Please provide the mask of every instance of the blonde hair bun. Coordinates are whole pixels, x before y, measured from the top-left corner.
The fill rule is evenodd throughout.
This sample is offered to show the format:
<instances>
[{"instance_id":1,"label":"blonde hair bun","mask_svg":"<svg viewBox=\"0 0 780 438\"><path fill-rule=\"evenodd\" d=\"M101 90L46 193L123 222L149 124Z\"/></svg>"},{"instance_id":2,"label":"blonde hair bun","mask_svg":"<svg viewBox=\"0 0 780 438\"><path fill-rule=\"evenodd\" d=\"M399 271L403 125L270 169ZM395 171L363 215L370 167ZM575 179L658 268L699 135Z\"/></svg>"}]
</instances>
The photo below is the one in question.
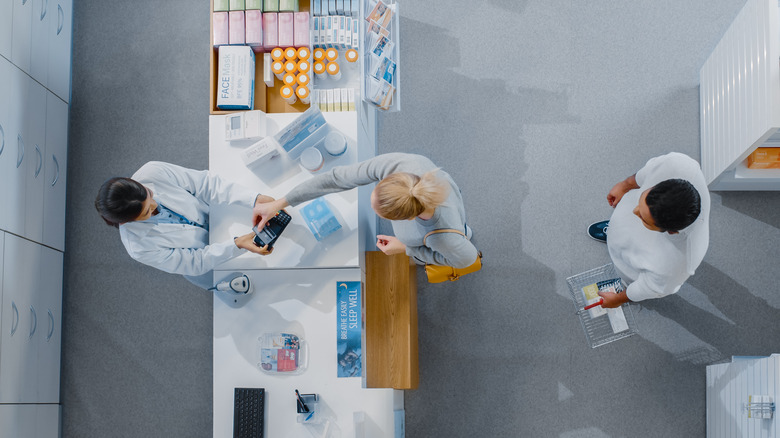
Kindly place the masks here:
<instances>
[{"instance_id":1,"label":"blonde hair bun","mask_svg":"<svg viewBox=\"0 0 780 438\"><path fill-rule=\"evenodd\" d=\"M411 219L419 215L426 210L437 207L445 201L449 194L449 185L436 176L438 168L419 176L404 172L393 173L379 182L375 189L375 193L378 215L390 220L400 220Z\"/></svg>"}]
</instances>

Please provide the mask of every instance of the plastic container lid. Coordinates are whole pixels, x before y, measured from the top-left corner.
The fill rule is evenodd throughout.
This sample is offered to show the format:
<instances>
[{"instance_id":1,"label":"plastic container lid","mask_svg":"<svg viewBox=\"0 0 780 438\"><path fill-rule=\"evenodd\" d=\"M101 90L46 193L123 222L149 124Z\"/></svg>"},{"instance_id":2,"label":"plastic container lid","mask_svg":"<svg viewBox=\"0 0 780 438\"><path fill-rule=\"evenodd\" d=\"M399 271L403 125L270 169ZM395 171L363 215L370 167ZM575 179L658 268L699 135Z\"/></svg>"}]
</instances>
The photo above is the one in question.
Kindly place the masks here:
<instances>
[{"instance_id":1,"label":"plastic container lid","mask_svg":"<svg viewBox=\"0 0 780 438\"><path fill-rule=\"evenodd\" d=\"M325 51L325 58L329 61L334 61L338 59L338 50L334 48L330 48Z\"/></svg>"},{"instance_id":2,"label":"plastic container lid","mask_svg":"<svg viewBox=\"0 0 780 438\"><path fill-rule=\"evenodd\" d=\"M297 75L296 80L297 84L300 86L304 87L308 85L310 81L310 76L306 73L301 73Z\"/></svg>"},{"instance_id":3,"label":"plastic container lid","mask_svg":"<svg viewBox=\"0 0 780 438\"><path fill-rule=\"evenodd\" d=\"M331 155L338 156L344 154L346 150L347 146L346 138L341 132L335 131L330 131L327 135L324 141L326 151Z\"/></svg>"},{"instance_id":4,"label":"plastic container lid","mask_svg":"<svg viewBox=\"0 0 780 438\"><path fill-rule=\"evenodd\" d=\"M338 74L339 72L339 67L338 63L334 62L331 62L327 64L326 69L329 74L334 76Z\"/></svg>"},{"instance_id":5,"label":"plastic container lid","mask_svg":"<svg viewBox=\"0 0 780 438\"><path fill-rule=\"evenodd\" d=\"M295 73L297 69L297 63L294 61L287 61L284 66L285 71L288 73Z\"/></svg>"},{"instance_id":6,"label":"plastic container lid","mask_svg":"<svg viewBox=\"0 0 780 438\"><path fill-rule=\"evenodd\" d=\"M288 85L283 85L280 89L280 93L283 98L288 99L293 98L294 96L294 92L292 87Z\"/></svg>"},{"instance_id":7,"label":"plastic container lid","mask_svg":"<svg viewBox=\"0 0 780 438\"><path fill-rule=\"evenodd\" d=\"M310 56L310 51L308 47L300 47L297 51L297 58L303 60L307 60Z\"/></svg>"},{"instance_id":8,"label":"plastic container lid","mask_svg":"<svg viewBox=\"0 0 780 438\"><path fill-rule=\"evenodd\" d=\"M303 101L308 98L310 93L309 92L308 88L305 86L299 86L295 91L297 97Z\"/></svg>"},{"instance_id":9,"label":"plastic container lid","mask_svg":"<svg viewBox=\"0 0 780 438\"><path fill-rule=\"evenodd\" d=\"M276 74L280 74L284 72L284 63L280 61L275 61L274 63L273 61L271 68L273 73Z\"/></svg>"},{"instance_id":10,"label":"plastic container lid","mask_svg":"<svg viewBox=\"0 0 780 438\"><path fill-rule=\"evenodd\" d=\"M316 48L313 53L313 57L315 61L321 61L325 59L325 50L321 48Z\"/></svg>"},{"instance_id":11,"label":"plastic container lid","mask_svg":"<svg viewBox=\"0 0 780 438\"><path fill-rule=\"evenodd\" d=\"M283 76L283 80L282 78L284 84L292 87L296 85L297 81L295 74L287 73Z\"/></svg>"},{"instance_id":12,"label":"plastic container lid","mask_svg":"<svg viewBox=\"0 0 780 438\"><path fill-rule=\"evenodd\" d=\"M311 172L315 172L319 170L323 167L324 161L322 154L316 147L310 147L303 151L300 157L300 161L302 166Z\"/></svg>"},{"instance_id":13,"label":"plastic container lid","mask_svg":"<svg viewBox=\"0 0 780 438\"><path fill-rule=\"evenodd\" d=\"M325 65L323 62L315 62L314 67L314 72L317 74L324 74L326 70Z\"/></svg>"},{"instance_id":14,"label":"plastic container lid","mask_svg":"<svg viewBox=\"0 0 780 438\"><path fill-rule=\"evenodd\" d=\"M304 73L309 71L310 69L310 63L306 60L301 60L297 65L297 70L300 72Z\"/></svg>"},{"instance_id":15,"label":"plastic container lid","mask_svg":"<svg viewBox=\"0 0 780 438\"><path fill-rule=\"evenodd\" d=\"M258 343L257 350L258 360L257 367L264 373L275 375L281 374L294 375L303 373L307 369L308 353L308 347L305 341L296 335L291 333L266 333L258 337Z\"/></svg>"},{"instance_id":16,"label":"plastic container lid","mask_svg":"<svg viewBox=\"0 0 780 438\"><path fill-rule=\"evenodd\" d=\"M358 54L357 50L353 49L350 49L346 52L345 57L349 63L350 62L356 62L358 58Z\"/></svg>"},{"instance_id":17,"label":"plastic container lid","mask_svg":"<svg viewBox=\"0 0 780 438\"><path fill-rule=\"evenodd\" d=\"M284 48L285 57L289 60L293 60L297 59L297 50L293 47L289 47L285 49Z\"/></svg>"},{"instance_id":18,"label":"plastic container lid","mask_svg":"<svg viewBox=\"0 0 780 438\"><path fill-rule=\"evenodd\" d=\"M284 56L284 51L282 48L278 47L271 50L271 56L274 61L283 60Z\"/></svg>"}]
</instances>

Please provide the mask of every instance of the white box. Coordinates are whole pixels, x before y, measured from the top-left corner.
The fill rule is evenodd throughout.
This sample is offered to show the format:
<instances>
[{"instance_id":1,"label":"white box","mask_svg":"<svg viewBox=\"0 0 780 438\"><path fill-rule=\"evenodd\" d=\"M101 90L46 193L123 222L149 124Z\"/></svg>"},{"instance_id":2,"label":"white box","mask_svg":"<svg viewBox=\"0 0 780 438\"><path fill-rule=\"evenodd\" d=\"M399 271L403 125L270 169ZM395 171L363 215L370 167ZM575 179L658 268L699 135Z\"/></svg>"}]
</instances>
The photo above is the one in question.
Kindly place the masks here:
<instances>
[{"instance_id":1,"label":"white box","mask_svg":"<svg viewBox=\"0 0 780 438\"><path fill-rule=\"evenodd\" d=\"M267 119L266 114L262 111L247 111L227 115L225 118L225 140L230 141L238 140L257 139L267 136Z\"/></svg>"},{"instance_id":2,"label":"white box","mask_svg":"<svg viewBox=\"0 0 780 438\"><path fill-rule=\"evenodd\" d=\"M248 147L248 148L241 152L241 157L245 165L249 166L256 163L260 163L268 160L279 154L278 150L279 148L278 144L273 137L267 137Z\"/></svg>"},{"instance_id":3,"label":"white box","mask_svg":"<svg viewBox=\"0 0 780 438\"><path fill-rule=\"evenodd\" d=\"M217 107L221 109L235 109L240 110L253 108L255 67L255 60L253 51L247 46L220 46L219 50L217 74Z\"/></svg>"},{"instance_id":4,"label":"white box","mask_svg":"<svg viewBox=\"0 0 780 438\"><path fill-rule=\"evenodd\" d=\"M348 101L349 111L354 111L356 110L355 103L355 91L353 88L349 88L348 91Z\"/></svg>"},{"instance_id":5,"label":"white box","mask_svg":"<svg viewBox=\"0 0 780 438\"><path fill-rule=\"evenodd\" d=\"M274 75L271 68L272 66L272 61L271 54L266 51L263 55L263 76L265 85L269 87L274 87Z\"/></svg>"},{"instance_id":6,"label":"white box","mask_svg":"<svg viewBox=\"0 0 780 438\"><path fill-rule=\"evenodd\" d=\"M334 94L333 89L329 89L328 88L326 97L328 106L328 111L332 112L336 111L335 107L334 98Z\"/></svg>"},{"instance_id":7,"label":"white box","mask_svg":"<svg viewBox=\"0 0 780 438\"><path fill-rule=\"evenodd\" d=\"M320 109L323 113L328 111L328 107L327 94L326 90L314 90L318 92L318 101Z\"/></svg>"},{"instance_id":8,"label":"white box","mask_svg":"<svg viewBox=\"0 0 780 438\"><path fill-rule=\"evenodd\" d=\"M354 110L354 108L350 108L348 94L349 96L349 89L345 88L341 88L341 110L344 111L350 111Z\"/></svg>"},{"instance_id":9,"label":"white box","mask_svg":"<svg viewBox=\"0 0 780 438\"><path fill-rule=\"evenodd\" d=\"M342 16L340 17L339 18L339 37L338 44L340 49L343 49L345 47L346 37L346 22L349 18Z\"/></svg>"},{"instance_id":10,"label":"white box","mask_svg":"<svg viewBox=\"0 0 780 438\"><path fill-rule=\"evenodd\" d=\"M357 49L355 50L359 49L359 34L358 36L359 28L358 19L353 19L352 28L352 48Z\"/></svg>"},{"instance_id":11,"label":"white box","mask_svg":"<svg viewBox=\"0 0 780 438\"><path fill-rule=\"evenodd\" d=\"M344 44L344 48L351 48L352 44L352 26L353 20L350 18L346 17L345 39Z\"/></svg>"},{"instance_id":12,"label":"white box","mask_svg":"<svg viewBox=\"0 0 780 438\"><path fill-rule=\"evenodd\" d=\"M341 89L337 89L339 88L333 90L333 101L334 111L339 111L337 112L343 111L341 104Z\"/></svg>"},{"instance_id":13,"label":"white box","mask_svg":"<svg viewBox=\"0 0 780 438\"><path fill-rule=\"evenodd\" d=\"M320 17L316 15L313 19L312 43L313 47L318 47L319 43L319 33Z\"/></svg>"}]
</instances>

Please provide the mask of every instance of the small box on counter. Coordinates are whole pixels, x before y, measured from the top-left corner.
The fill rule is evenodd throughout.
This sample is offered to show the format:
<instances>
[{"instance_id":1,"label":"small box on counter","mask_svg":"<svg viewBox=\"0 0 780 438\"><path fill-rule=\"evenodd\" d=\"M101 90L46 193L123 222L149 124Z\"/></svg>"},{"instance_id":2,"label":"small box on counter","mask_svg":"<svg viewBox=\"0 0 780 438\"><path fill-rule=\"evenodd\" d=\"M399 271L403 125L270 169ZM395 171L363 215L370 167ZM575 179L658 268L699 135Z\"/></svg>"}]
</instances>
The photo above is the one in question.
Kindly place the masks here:
<instances>
[{"instance_id":1,"label":"small box on counter","mask_svg":"<svg viewBox=\"0 0 780 438\"><path fill-rule=\"evenodd\" d=\"M214 0L213 7L213 11L216 12L225 12L229 11L229 8L230 4L229 0Z\"/></svg>"},{"instance_id":2,"label":"small box on counter","mask_svg":"<svg viewBox=\"0 0 780 438\"><path fill-rule=\"evenodd\" d=\"M264 12L278 12L279 10L279 0L264 0L264 4L263 9Z\"/></svg>"},{"instance_id":3,"label":"small box on counter","mask_svg":"<svg viewBox=\"0 0 780 438\"><path fill-rule=\"evenodd\" d=\"M780 169L780 147L760 147L748 156L747 163L747 167L751 169Z\"/></svg>"},{"instance_id":4,"label":"small box on counter","mask_svg":"<svg viewBox=\"0 0 780 438\"><path fill-rule=\"evenodd\" d=\"M241 11L245 10L245 0L229 0L229 7L231 11Z\"/></svg>"},{"instance_id":5,"label":"small box on counter","mask_svg":"<svg viewBox=\"0 0 780 438\"><path fill-rule=\"evenodd\" d=\"M217 86L217 107L221 109L233 109L240 110L253 109L255 65L254 54L249 46L220 46L218 55Z\"/></svg>"},{"instance_id":6,"label":"small box on counter","mask_svg":"<svg viewBox=\"0 0 780 438\"><path fill-rule=\"evenodd\" d=\"M258 10L262 11L263 7L263 0L246 0L246 10Z\"/></svg>"},{"instance_id":7,"label":"small box on counter","mask_svg":"<svg viewBox=\"0 0 780 438\"><path fill-rule=\"evenodd\" d=\"M279 0L279 12L299 12L299 7L298 0Z\"/></svg>"}]
</instances>

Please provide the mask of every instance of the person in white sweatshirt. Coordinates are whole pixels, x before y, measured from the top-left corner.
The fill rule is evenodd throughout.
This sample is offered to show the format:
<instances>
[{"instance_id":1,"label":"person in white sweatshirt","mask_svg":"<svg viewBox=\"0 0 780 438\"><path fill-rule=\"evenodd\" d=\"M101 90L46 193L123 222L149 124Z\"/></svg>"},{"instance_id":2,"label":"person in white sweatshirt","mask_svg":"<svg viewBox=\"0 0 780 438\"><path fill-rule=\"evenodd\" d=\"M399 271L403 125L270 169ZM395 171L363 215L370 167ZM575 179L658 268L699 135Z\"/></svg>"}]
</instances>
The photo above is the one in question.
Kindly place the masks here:
<instances>
[{"instance_id":1,"label":"person in white sweatshirt","mask_svg":"<svg viewBox=\"0 0 780 438\"><path fill-rule=\"evenodd\" d=\"M626 302L660 298L677 292L681 286L695 271L702 261L709 244L709 226L710 198L705 179L698 163L686 155L679 153L670 153L649 160L637 173L616 184L607 195L608 203L615 209L610 220L594 223L588 228L588 234L596 240L606 241L611 259L623 278L630 281L625 291L618 293L600 293L604 301L602 306L608 308L617 307Z\"/></svg>"},{"instance_id":2,"label":"person in white sweatshirt","mask_svg":"<svg viewBox=\"0 0 780 438\"><path fill-rule=\"evenodd\" d=\"M259 247L254 244L254 232L223 242L209 244L209 214L211 209L221 204L243 205L250 209L258 202L268 202L274 200L233 183L229 182L210 172L194 170L163 162L149 162L143 166L130 178L111 178L102 185L96 198L95 207L106 223L119 229L120 238L128 253L133 259L166 272L180 274L192 283L207 290L213 283L212 270L217 266L247 251L263 255L272 253L267 247Z\"/></svg>"}]
</instances>

